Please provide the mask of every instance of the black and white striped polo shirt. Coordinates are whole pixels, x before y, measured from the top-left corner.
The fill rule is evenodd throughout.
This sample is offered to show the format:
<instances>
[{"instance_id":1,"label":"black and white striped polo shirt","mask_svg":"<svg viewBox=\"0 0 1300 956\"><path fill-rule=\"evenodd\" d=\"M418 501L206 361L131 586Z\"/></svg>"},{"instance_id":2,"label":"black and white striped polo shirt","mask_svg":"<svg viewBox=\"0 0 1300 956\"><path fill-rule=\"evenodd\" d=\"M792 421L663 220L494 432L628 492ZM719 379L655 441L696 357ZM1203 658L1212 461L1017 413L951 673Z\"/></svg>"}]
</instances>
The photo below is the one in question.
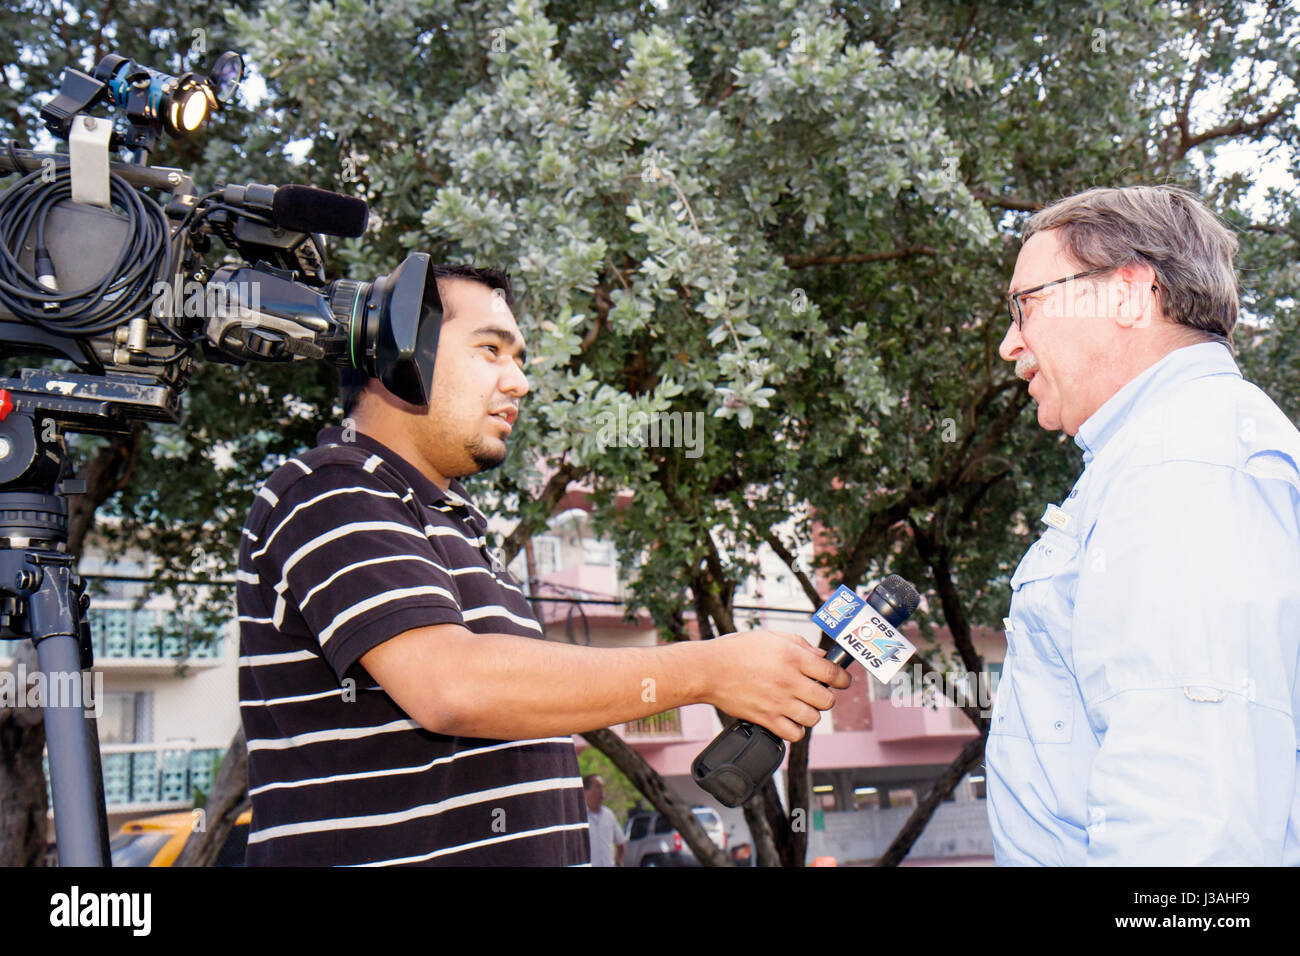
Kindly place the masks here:
<instances>
[{"instance_id":1,"label":"black and white striped polo shirt","mask_svg":"<svg viewBox=\"0 0 1300 956\"><path fill-rule=\"evenodd\" d=\"M446 492L385 446L366 435L334 427L321 431L318 446L280 467L259 490L243 531L238 570L240 708L249 751L249 786L254 810L246 860L251 865L568 865L588 862L587 813L572 739L567 737L509 742L437 735L420 728L368 675L358 661L368 650L412 628L455 622L476 633L543 637L526 598L486 545L487 522L455 480Z\"/></svg>"}]
</instances>

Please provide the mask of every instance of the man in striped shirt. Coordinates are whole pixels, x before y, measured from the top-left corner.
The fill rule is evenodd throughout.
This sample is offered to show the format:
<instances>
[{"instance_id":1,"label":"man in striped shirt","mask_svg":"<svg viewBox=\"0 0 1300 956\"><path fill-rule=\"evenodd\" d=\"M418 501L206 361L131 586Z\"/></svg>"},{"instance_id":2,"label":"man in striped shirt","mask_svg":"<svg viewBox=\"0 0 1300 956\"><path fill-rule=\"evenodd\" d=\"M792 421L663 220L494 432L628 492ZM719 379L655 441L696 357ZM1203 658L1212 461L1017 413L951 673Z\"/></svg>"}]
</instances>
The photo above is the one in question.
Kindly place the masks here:
<instances>
[{"instance_id":1,"label":"man in striped shirt","mask_svg":"<svg viewBox=\"0 0 1300 956\"><path fill-rule=\"evenodd\" d=\"M512 314L508 281L501 272L440 266L437 281L444 309L430 404L409 406L372 379L345 389L345 427L324 429L317 447L286 463L260 488L244 529L239 560L241 714L248 744L253 819L247 858L249 865L569 865L589 862L587 811L571 735L705 701L796 741L834 701L828 686L846 687L849 677L797 635L760 631L654 648L605 649L548 643L517 583L487 546L487 523L457 480L500 464L527 385L523 339Z\"/></svg>"}]
</instances>

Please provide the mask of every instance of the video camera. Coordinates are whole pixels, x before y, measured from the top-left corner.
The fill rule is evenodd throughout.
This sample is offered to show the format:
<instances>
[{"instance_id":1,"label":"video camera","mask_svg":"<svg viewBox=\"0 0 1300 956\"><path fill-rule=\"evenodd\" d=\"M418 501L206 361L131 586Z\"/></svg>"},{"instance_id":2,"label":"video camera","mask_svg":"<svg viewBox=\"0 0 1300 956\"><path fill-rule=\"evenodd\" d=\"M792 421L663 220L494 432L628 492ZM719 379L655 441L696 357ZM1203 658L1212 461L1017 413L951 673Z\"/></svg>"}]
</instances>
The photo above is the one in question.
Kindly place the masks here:
<instances>
[{"instance_id":1,"label":"video camera","mask_svg":"<svg viewBox=\"0 0 1300 956\"><path fill-rule=\"evenodd\" d=\"M338 367L362 369L408 403L427 405L442 310L428 254L413 253L388 275L369 281L325 277L323 234L355 238L365 232L369 213L363 201L309 186L223 185L201 195L190 176L177 169L148 166L148 156L164 131L177 138L191 135L232 98L244 71L238 53L223 53L209 74L166 75L114 54L104 56L91 74L66 68L58 94L40 112L50 133L69 142L68 155L0 147L0 172L25 174L0 195L0 356L35 353L70 359L84 372L119 383L166 387L164 407L137 406L128 416L177 421L181 393L198 356L234 364L320 359ZM209 267L205 261L215 237L241 261ZM130 163L108 161L113 150L130 150ZM89 115L98 105L111 109L109 120ZM147 193L166 194L162 205Z\"/></svg>"},{"instance_id":2,"label":"video camera","mask_svg":"<svg viewBox=\"0 0 1300 956\"><path fill-rule=\"evenodd\" d=\"M139 421L180 421L180 396L200 357L235 364L313 359L368 373L409 404L428 404L442 309L428 254L413 253L388 275L369 281L325 277L323 235L361 237L369 212L362 201L307 186L219 185L202 195L184 171L147 164L160 136L188 137L232 97L244 71L241 57L226 52L209 73L171 76L110 53L89 73L66 68L58 93L40 112L49 132L68 143L69 153L40 153L0 143L0 175L21 174L0 196L0 357L34 354L68 360L79 370L22 369L17 378L0 378L0 640L32 640L47 684L70 680L75 692L62 702L46 702L44 716L60 863L68 866L105 865L111 860L96 726L77 703L93 662L85 587L68 550L68 495L86 492L86 482L72 478L65 432L127 435ZM212 267L205 262L215 236L236 258ZM129 162L112 162L113 150L130 150ZM110 118L90 114L102 105Z\"/></svg>"}]
</instances>

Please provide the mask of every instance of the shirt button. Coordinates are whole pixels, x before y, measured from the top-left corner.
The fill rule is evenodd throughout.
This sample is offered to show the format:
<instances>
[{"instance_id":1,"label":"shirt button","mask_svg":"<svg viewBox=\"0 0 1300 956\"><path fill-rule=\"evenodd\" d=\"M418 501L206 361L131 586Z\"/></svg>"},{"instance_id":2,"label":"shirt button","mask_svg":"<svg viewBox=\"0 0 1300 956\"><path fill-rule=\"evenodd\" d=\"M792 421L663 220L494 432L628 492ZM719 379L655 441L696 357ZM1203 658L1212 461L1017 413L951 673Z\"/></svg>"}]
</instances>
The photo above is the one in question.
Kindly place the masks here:
<instances>
[{"instance_id":1,"label":"shirt button","mask_svg":"<svg viewBox=\"0 0 1300 956\"><path fill-rule=\"evenodd\" d=\"M1063 721L1058 720L1054 724L1055 729L1059 730L1063 729L1064 725Z\"/></svg>"}]
</instances>

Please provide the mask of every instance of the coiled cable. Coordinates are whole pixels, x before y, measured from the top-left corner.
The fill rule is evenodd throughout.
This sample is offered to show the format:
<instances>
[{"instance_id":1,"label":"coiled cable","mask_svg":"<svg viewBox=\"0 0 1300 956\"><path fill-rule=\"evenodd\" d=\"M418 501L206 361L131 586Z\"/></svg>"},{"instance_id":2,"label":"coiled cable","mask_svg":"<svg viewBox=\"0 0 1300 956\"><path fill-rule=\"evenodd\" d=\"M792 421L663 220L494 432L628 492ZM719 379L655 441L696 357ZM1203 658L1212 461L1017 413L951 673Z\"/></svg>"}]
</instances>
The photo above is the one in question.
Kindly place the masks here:
<instances>
[{"instance_id":1,"label":"coiled cable","mask_svg":"<svg viewBox=\"0 0 1300 956\"><path fill-rule=\"evenodd\" d=\"M69 169L62 165L51 178L45 169L30 172L0 194L0 304L11 314L57 335L88 337L106 333L138 316L148 316L155 296L154 284L168 270L168 221L159 203L135 189L119 176L110 172L110 201L126 218L127 239L107 273L96 283L82 290L52 291L19 264L21 245L34 228L38 255L45 255L45 226L51 210L61 202L71 201L71 177ZM171 335L182 338L169 328Z\"/></svg>"}]
</instances>

